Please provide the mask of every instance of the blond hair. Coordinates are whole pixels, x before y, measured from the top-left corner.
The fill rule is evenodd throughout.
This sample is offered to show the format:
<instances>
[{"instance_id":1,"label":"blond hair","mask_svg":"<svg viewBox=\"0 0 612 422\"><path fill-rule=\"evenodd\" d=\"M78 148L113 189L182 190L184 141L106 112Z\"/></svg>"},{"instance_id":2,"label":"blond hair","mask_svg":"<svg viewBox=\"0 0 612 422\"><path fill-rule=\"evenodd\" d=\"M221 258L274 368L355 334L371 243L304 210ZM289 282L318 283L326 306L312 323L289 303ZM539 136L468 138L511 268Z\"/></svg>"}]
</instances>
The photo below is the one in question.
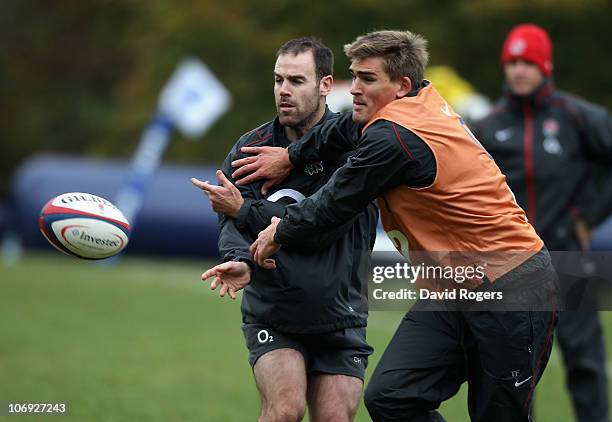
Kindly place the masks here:
<instances>
[{"instance_id":1,"label":"blond hair","mask_svg":"<svg viewBox=\"0 0 612 422\"><path fill-rule=\"evenodd\" d=\"M384 62L384 70L394 82L405 76L409 77L413 85L418 86L423 80L425 68L428 62L427 40L420 35L407 31L399 31L386 30L373 32L357 37L352 43L344 45L344 52L351 61L357 61L373 57L381 57Z\"/></svg>"}]
</instances>

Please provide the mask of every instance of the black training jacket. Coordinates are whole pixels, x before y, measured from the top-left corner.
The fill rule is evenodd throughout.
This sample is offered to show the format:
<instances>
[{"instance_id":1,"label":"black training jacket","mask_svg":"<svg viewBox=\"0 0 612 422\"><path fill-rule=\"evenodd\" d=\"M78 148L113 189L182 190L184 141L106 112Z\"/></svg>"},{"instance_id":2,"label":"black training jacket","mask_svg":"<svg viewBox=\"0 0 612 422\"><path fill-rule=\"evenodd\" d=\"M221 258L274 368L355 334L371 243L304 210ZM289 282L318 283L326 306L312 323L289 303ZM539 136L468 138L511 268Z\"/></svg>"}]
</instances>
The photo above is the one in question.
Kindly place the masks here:
<instances>
[{"instance_id":1,"label":"black training jacket","mask_svg":"<svg viewBox=\"0 0 612 422\"><path fill-rule=\"evenodd\" d=\"M578 241L575 232L575 218L580 217L592 228L602 222L612 210L612 119L605 109L561 91L555 89L551 80L546 80L532 96L518 97L509 94L497 101L490 115L474 125L475 135L495 160L513 191L520 206L524 208L531 223L551 250L577 249Z\"/></svg>"},{"instance_id":2,"label":"black training jacket","mask_svg":"<svg viewBox=\"0 0 612 422\"><path fill-rule=\"evenodd\" d=\"M318 333L353 327L361 327L367 325L367 279L370 263L370 256L375 241L378 210L374 203L369 204L366 210L337 226L315 234L304 240L299 247L283 247L275 256L277 268L273 270L266 270L255 265L250 257L248 248L259 232L269 225L272 216L284 217L286 205L294 204L316 192L346 160L346 156L338 160L314 162L295 167L285 181L281 185L273 187L266 197L261 194L262 183L258 182L245 186L238 186L245 201L236 219L220 216L220 228L219 249L224 261L241 260L249 263L253 271L251 282L244 290L241 309L244 323L263 323L283 332L302 333ZM225 161L222 169L231 181L231 161L248 156L239 150L244 146L268 146L287 147L290 143L277 119L241 136ZM322 121L337 116L328 110Z\"/></svg>"}]
</instances>

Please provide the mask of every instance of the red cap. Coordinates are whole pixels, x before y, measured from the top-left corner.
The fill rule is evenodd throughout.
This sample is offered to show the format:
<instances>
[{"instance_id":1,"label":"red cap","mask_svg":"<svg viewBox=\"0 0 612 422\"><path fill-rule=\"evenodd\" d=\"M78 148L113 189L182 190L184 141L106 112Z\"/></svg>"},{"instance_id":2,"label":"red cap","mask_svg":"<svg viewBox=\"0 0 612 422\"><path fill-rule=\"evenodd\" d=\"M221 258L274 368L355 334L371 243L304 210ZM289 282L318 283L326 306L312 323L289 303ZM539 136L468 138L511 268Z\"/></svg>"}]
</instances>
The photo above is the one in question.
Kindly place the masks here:
<instances>
[{"instance_id":1,"label":"red cap","mask_svg":"<svg viewBox=\"0 0 612 422\"><path fill-rule=\"evenodd\" d=\"M546 31L540 27L532 24L521 24L512 29L508 35L503 45L501 57L501 61L502 65L510 61L518 59L528 61L537 65L544 75L551 76L553 68L552 57L552 43Z\"/></svg>"}]
</instances>

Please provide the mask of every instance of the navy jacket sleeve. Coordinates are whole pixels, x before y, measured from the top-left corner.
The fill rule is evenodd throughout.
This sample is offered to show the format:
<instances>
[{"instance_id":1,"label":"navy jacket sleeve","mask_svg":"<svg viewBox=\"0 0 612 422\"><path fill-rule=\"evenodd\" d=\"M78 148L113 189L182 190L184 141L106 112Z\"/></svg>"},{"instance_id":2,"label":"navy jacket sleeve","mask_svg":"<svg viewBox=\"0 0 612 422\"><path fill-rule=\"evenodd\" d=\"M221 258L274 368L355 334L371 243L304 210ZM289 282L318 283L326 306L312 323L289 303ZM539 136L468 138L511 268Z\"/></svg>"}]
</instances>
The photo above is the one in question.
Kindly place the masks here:
<instances>
[{"instance_id":1,"label":"navy jacket sleeve","mask_svg":"<svg viewBox=\"0 0 612 422\"><path fill-rule=\"evenodd\" d=\"M578 108L578 124L581 129L583 143L587 154L594 163L591 169L592 182L596 188L596 193L584 189L581 196L576 201L580 216L586 222L589 227L595 227L603 222L612 212L612 118L607 110L602 107L583 100L576 100L575 104Z\"/></svg>"},{"instance_id":2,"label":"navy jacket sleeve","mask_svg":"<svg viewBox=\"0 0 612 422\"><path fill-rule=\"evenodd\" d=\"M584 184L590 189L582 189L579 196L575 201L575 207L578 212L578 217L582 219L590 228L595 228L606 220L612 213L612 171L611 167L597 164L592 167L589 182Z\"/></svg>"},{"instance_id":3,"label":"navy jacket sleeve","mask_svg":"<svg viewBox=\"0 0 612 422\"><path fill-rule=\"evenodd\" d=\"M385 120L380 120L369 126L360 139L355 153L344 166L337 170L325 186L310 197L297 204L289 206L285 217L276 229L275 242L284 245L300 245L304 239L333 228L364 210L370 201L380 196L389 189L404 184L413 187L424 187L430 185L435 178L436 166L433 154L425 142L413 133L400 126Z\"/></svg>"},{"instance_id":4,"label":"navy jacket sleeve","mask_svg":"<svg viewBox=\"0 0 612 422\"><path fill-rule=\"evenodd\" d=\"M258 200L246 199L236 220L236 225L239 230L244 233L248 233L253 239L263 230L269 226L272 217L284 218L287 206L266 200ZM305 249L316 250L326 247L342 237L350 228L354 224L357 217L353 217L348 221L330 230L304 240L300 246Z\"/></svg>"},{"instance_id":5,"label":"navy jacket sleeve","mask_svg":"<svg viewBox=\"0 0 612 422\"><path fill-rule=\"evenodd\" d=\"M236 220L222 214L218 214L219 220L219 230L218 249L223 261L244 261L254 270L255 264L251 257L249 249L250 245L253 241L253 237L240 231L236 224ZM238 146L235 146L224 162L221 169L227 176L231 174L231 162ZM244 198L246 189L241 189Z\"/></svg>"},{"instance_id":6,"label":"navy jacket sleeve","mask_svg":"<svg viewBox=\"0 0 612 422\"><path fill-rule=\"evenodd\" d=\"M583 139L588 152L594 157L603 161L607 164L612 163L612 118L606 109L600 106L579 99L576 103L579 110L580 120L579 124L583 133Z\"/></svg>"},{"instance_id":7,"label":"navy jacket sleeve","mask_svg":"<svg viewBox=\"0 0 612 422\"><path fill-rule=\"evenodd\" d=\"M266 228L270 223L272 217L284 217L286 207L282 204L262 199L258 199L244 198L244 193L243 196L244 202L236 219L236 224L239 229L243 231L248 232L253 236L256 237L258 233Z\"/></svg>"}]
</instances>

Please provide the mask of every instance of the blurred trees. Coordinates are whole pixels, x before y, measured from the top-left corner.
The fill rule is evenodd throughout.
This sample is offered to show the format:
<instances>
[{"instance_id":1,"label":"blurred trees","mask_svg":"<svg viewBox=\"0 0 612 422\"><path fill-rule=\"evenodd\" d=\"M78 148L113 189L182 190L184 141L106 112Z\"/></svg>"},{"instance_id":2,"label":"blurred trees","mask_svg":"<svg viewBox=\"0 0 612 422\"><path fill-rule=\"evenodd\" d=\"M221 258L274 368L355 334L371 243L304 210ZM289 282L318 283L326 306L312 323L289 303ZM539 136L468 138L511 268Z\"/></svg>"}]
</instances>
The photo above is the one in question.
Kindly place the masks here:
<instances>
[{"instance_id":1,"label":"blurred trees","mask_svg":"<svg viewBox=\"0 0 612 422\"><path fill-rule=\"evenodd\" d=\"M524 2L514 0L430 1L420 0L404 1L344 0L333 2L312 2L221 0L106 0L3 0L0 4L0 135L4 150L0 157L0 197L7 192L11 173L25 156L40 151L78 153L112 157L129 157L156 105L158 93L180 59L196 55L207 64L233 94L233 107L200 142L187 142L178 136L170 148L166 159L195 162L220 162L237 137L254 126L273 117L272 72L276 49L289 38L307 35L319 36L336 54L336 79L348 79L348 64L341 47L363 32L379 29L409 29L423 34L430 40L431 64L449 64L486 95L496 98L501 90L499 51L507 31L519 22L534 22L550 31L555 47L555 77L560 87L612 108L612 91L606 76L612 66L612 29L609 24L612 8L609 1L547 0Z\"/></svg>"}]
</instances>

